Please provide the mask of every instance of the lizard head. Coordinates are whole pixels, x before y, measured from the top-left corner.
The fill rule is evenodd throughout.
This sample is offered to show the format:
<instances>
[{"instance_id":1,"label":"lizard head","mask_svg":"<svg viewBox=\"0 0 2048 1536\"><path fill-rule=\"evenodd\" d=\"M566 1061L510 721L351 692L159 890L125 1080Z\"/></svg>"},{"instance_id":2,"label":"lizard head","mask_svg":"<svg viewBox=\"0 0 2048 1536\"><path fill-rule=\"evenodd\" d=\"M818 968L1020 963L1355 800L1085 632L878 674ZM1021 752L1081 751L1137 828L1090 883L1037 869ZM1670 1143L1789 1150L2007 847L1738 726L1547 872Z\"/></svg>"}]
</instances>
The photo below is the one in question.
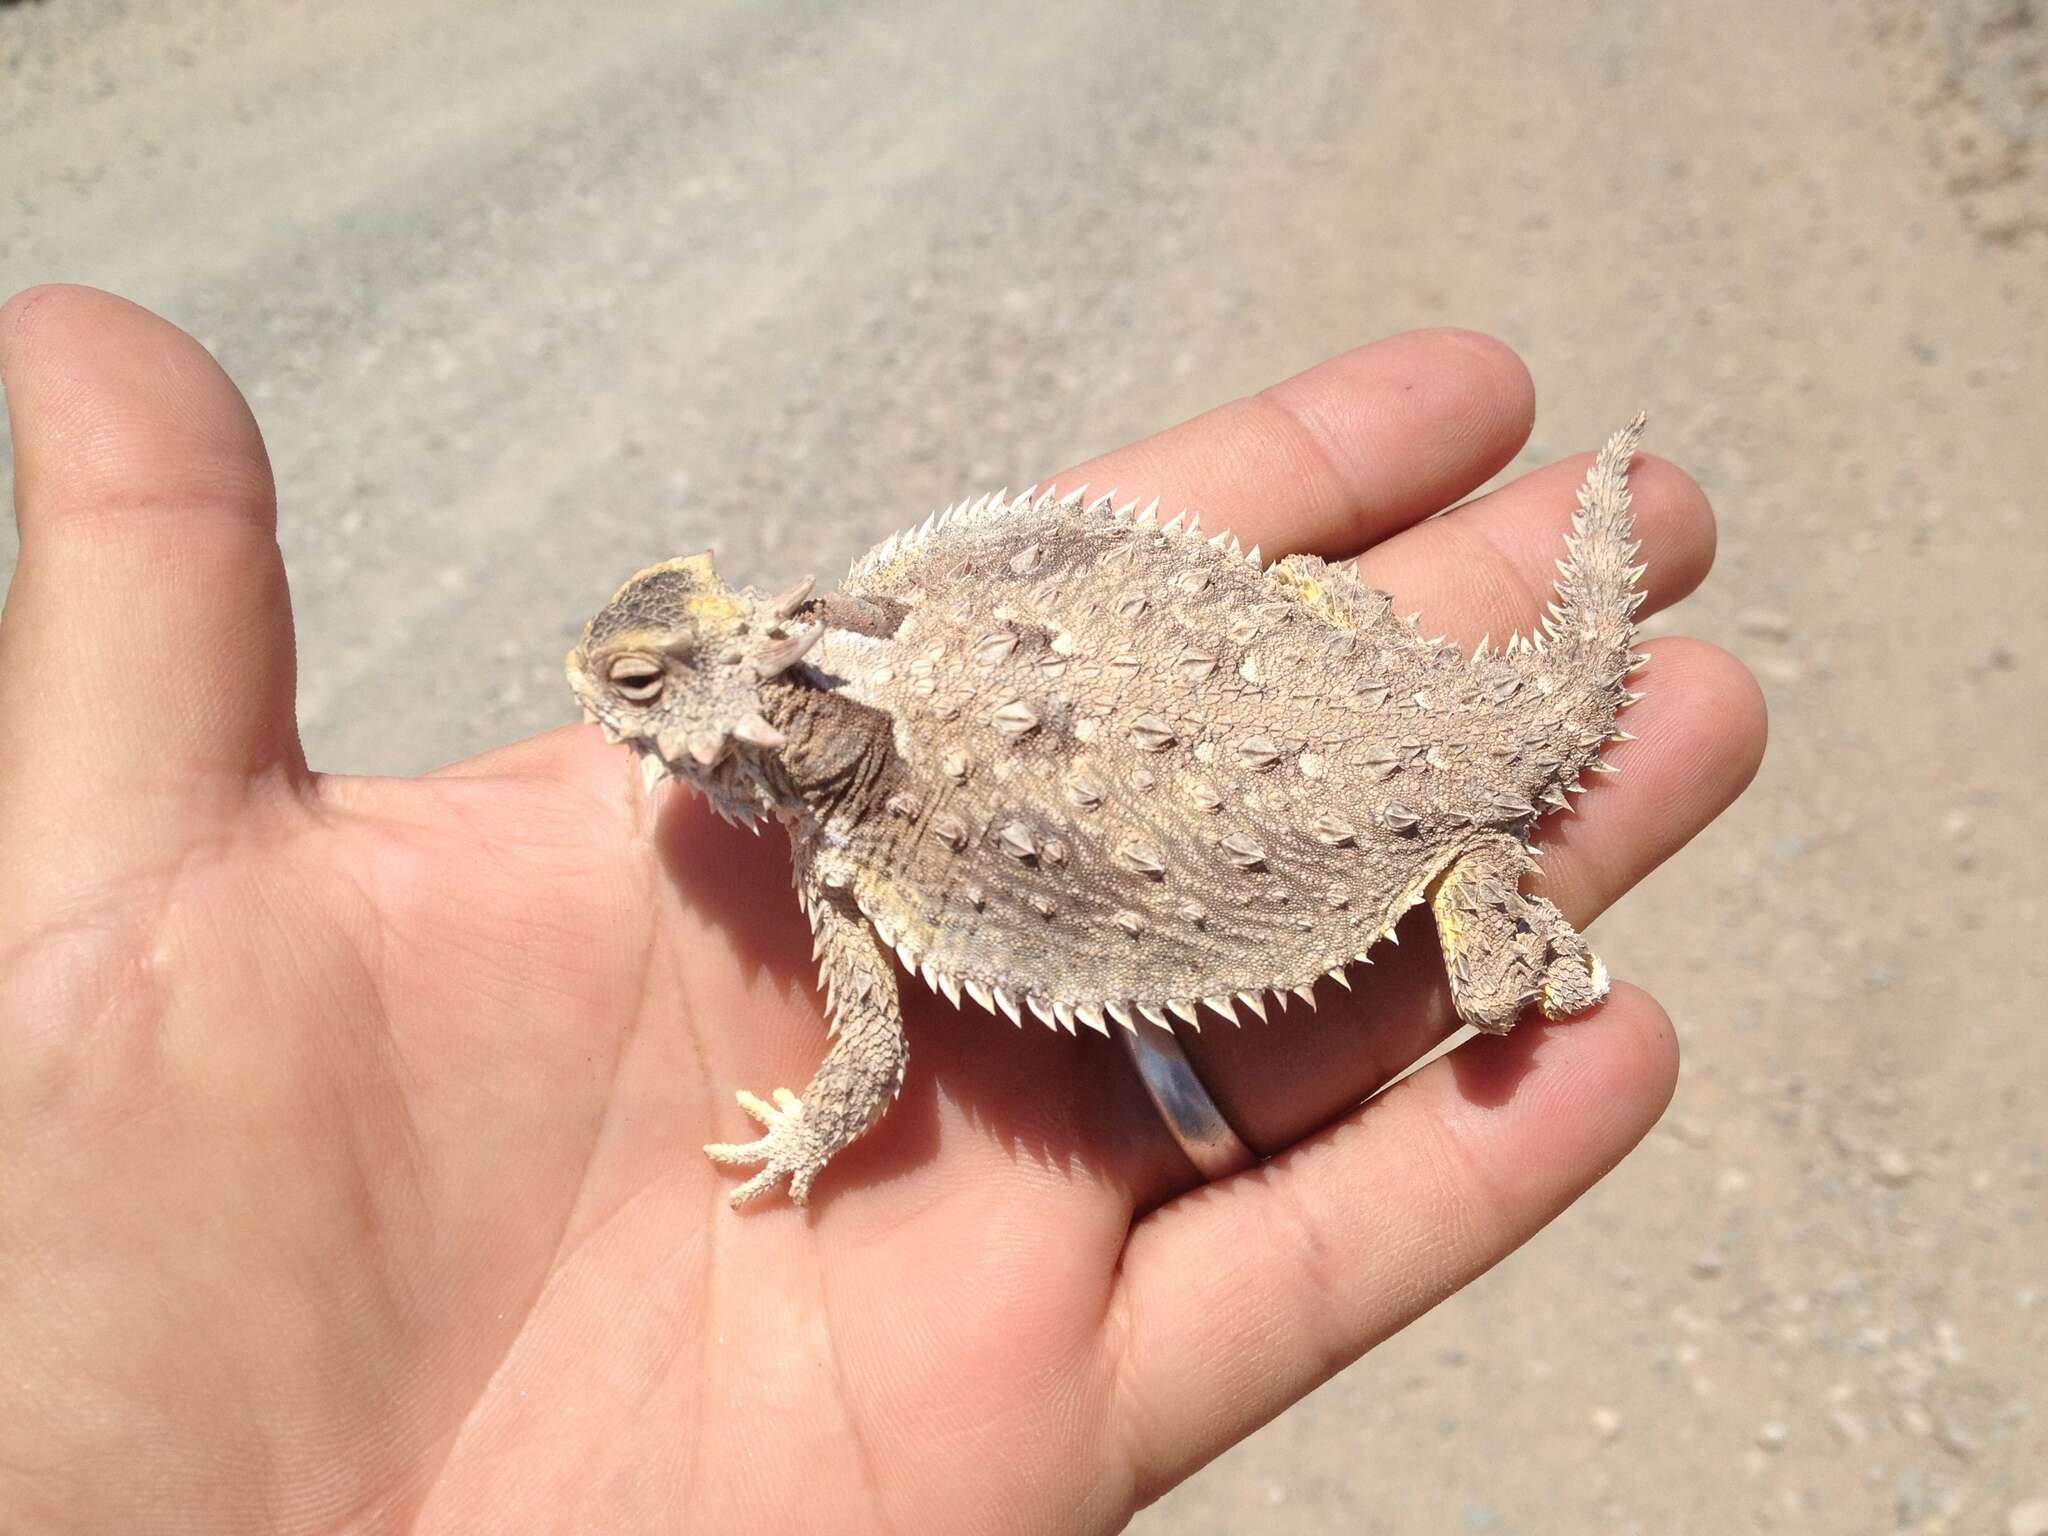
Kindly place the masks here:
<instances>
[{"instance_id":1,"label":"lizard head","mask_svg":"<svg viewBox=\"0 0 2048 1536\"><path fill-rule=\"evenodd\" d=\"M642 754L650 779L660 770L684 778L729 812L758 813L765 760L779 751L787 739L772 721L764 688L798 662L822 632L822 626L791 622L810 594L810 581L777 598L761 598L750 589L735 591L716 575L709 552L649 566L626 582L585 628L581 641L566 658L565 673L588 718L602 727L609 740L627 742Z\"/></svg>"}]
</instances>

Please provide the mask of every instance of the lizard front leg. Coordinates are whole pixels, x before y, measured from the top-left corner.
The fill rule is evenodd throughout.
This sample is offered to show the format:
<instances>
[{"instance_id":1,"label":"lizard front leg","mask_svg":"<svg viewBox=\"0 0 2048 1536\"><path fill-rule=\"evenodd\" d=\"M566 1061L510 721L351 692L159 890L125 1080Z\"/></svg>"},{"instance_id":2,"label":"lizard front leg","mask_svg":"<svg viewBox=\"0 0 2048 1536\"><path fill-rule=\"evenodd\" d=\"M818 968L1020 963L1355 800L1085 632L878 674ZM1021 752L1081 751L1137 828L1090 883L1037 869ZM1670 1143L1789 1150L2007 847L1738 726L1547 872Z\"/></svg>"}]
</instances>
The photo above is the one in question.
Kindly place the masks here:
<instances>
[{"instance_id":1,"label":"lizard front leg","mask_svg":"<svg viewBox=\"0 0 2048 1536\"><path fill-rule=\"evenodd\" d=\"M1439 881L1432 904L1456 1010L1462 1022L1496 1034L1511 1029L1526 1004L1537 1002L1546 1017L1556 1019L1578 1013L1600 1001L1608 991L1607 970L1552 902L1519 892L1520 877L1534 867L1529 851L1513 838L1488 838L1460 855Z\"/></svg>"},{"instance_id":2,"label":"lizard front leg","mask_svg":"<svg viewBox=\"0 0 2048 1536\"><path fill-rule=\"evenodd\" d=\"M760 1166L760 1171L733 1191L729 1199L735 1209L788 1179L791 1202L805 1206L813 1180L831 1158L879 1121L901 1086L907 1056L893 958L855 908L835 893L807 883L805 905L813 915L834 1038L826 1056L801 1097L782 1087L774 1091L772 1105L741 1089L737 1102L766 1128L766 1134L749 1144L709 1144L704 1151L718 1163Z\"/></svg>"}]
</instances>

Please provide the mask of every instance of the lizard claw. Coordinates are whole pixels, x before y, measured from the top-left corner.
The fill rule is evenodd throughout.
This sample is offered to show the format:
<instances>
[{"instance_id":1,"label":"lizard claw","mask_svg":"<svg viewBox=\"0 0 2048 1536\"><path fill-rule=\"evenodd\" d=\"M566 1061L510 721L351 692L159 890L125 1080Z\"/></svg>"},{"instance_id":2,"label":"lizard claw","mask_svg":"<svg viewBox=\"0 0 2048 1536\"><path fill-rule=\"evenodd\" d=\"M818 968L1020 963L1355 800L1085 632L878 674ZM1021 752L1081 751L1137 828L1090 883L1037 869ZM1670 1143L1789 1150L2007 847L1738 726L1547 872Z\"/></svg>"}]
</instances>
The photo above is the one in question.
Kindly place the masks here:
<instances>
[{"instance_id":1,"label":"lizard claw","mask_svg":"<svg viewBox=\"0 0 2048 1536\"><path fill-rule=\"evenodd\" d=\"M785 1088L777 1088L771 1104L744 1089L737 1092L737 1103L767 1129L767 1134L750 1143L706 1144L704 1152L717 1163L736 1165L760 1165L760 1171L734 1190L728 1200L735 1209L776 1188L787 1177L791 1202L800 1207L806 1205L811 1182L828 1159L820 1156L813 1128L804 1121L804 1106L799 1096Z\"/></svg>"}]
</instances>

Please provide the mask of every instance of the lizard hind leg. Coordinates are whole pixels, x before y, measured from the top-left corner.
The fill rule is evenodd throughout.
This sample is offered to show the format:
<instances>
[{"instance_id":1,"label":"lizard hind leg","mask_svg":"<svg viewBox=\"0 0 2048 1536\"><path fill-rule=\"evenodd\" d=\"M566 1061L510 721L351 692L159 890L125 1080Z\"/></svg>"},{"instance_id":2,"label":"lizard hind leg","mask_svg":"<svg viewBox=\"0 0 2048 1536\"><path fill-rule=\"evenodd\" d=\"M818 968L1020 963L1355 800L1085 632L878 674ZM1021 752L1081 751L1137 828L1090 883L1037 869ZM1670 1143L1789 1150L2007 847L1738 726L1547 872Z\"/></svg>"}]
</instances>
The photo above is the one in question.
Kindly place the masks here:
<instances>
[{"instance_id":1,"label":"lizard hind leg","mask_svg":"<svg viewBox=\"0 0 2048 1536\"><path fill-rule=\"evenodd\" d=\"M1534 866L1526 847L1512 838L1490 838L1461 854L1439 880L1431 902L1456 1010L1462 1022L1496 1034L1510 1030L1527 1004L1537 1003L1547 1018L1563 1018L1586 1010L1605 997L1608 990L1607 970L1552 902L1520 893L1519 879Z\"/></svg>"},{"instance_id":2,"label":"lizard hind leg","mask_svg":"<svg viewBox=\"0 0 2048 1536\"><path fill-rule=\"evenodd\" d=\"M879 1121L901 1086L907 1055L892 958L862 918L827 898L814 903L824 967L835 1012L835 1039L802 1096L778 1087L771 1104L742 1089L738 1104L765 1127L765 1135L749 1143L706 1145L705 1152L717 1163L760 1167L760 1171L732 1191L729 1202L736 1208L788 1181L791 1202L805 1206L813 1181L835 1155Z\"/></svg>"}]
</instances>

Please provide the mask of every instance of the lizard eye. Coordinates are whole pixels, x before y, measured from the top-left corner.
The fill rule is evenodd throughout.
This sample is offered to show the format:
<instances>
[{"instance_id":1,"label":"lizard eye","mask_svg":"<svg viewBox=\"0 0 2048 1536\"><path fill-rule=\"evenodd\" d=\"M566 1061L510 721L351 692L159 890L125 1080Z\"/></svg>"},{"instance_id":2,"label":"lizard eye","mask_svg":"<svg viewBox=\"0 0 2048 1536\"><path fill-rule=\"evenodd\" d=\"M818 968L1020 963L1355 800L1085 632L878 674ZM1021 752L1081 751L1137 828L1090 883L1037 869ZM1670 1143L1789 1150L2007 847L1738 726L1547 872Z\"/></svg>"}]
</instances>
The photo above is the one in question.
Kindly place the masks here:
<instances>
[{"instance_id":1,"label":"lizard eye","mask_svg":"<svg viewBox=\"0 0 2048 1536\"><path fill-rule=\"evenodd\" d=\"M667 671L658 660L642 654L626 654L613 659L607 666L606 676L613 689L624 699L636 703L652 701L661 694Z\"/></svg>"}]
</instances>

